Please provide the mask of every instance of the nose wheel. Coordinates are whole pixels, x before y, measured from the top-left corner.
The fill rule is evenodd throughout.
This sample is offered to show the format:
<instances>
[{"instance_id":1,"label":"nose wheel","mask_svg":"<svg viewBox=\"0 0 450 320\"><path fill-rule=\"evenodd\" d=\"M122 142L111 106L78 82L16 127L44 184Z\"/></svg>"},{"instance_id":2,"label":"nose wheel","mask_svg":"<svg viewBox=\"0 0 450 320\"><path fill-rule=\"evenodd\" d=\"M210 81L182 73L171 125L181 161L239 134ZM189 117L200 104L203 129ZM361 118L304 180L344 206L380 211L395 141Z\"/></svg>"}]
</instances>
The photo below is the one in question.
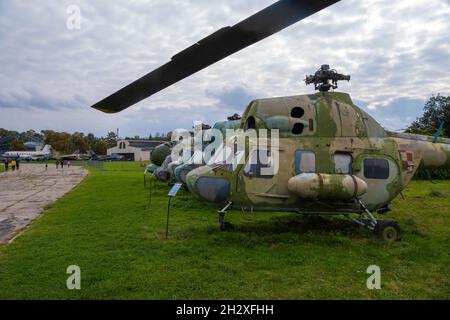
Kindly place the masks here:
<instances>
[{"instance_id":1,"label":"nose wheel","mask_svg":"<svg viewBox=\"0 0 450 320\"><path fill-rule=\"evenodd\" d=\"M232 202L228 202L226 206L218 212L219 222L219 229L222 231L226 231L233 230L234 228L234 226L230 223L225 221L225 214L229 207L231 206Z\"/></svg>"}]
</instances>

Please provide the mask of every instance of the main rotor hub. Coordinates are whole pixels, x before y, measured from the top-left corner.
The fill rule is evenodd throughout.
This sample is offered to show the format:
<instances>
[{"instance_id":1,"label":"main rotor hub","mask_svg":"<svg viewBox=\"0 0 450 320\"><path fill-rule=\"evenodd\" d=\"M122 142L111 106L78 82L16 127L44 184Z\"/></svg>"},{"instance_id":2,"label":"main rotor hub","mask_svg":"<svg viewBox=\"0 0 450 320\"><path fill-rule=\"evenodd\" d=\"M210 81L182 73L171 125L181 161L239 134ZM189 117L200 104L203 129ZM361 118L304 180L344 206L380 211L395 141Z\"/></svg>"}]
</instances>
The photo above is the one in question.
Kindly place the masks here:
<instances>
[{"instance_id":1,"label":"main rotor hub","mask_svg":"<svg viewBox=\"0 0 450 320\"><path fill-rule=\"evenodd\" d=\"M332 89L338 89L337 82L343 80L350 81L351 77L350 75L339 74L335 69L330 69L329 65L326 64L321 66L319 70L313 75L307 75L304 81L305 81L306 85L314 84L315 90L319 90L321 92L326 92Z\"/></svg>"}]
</instances>

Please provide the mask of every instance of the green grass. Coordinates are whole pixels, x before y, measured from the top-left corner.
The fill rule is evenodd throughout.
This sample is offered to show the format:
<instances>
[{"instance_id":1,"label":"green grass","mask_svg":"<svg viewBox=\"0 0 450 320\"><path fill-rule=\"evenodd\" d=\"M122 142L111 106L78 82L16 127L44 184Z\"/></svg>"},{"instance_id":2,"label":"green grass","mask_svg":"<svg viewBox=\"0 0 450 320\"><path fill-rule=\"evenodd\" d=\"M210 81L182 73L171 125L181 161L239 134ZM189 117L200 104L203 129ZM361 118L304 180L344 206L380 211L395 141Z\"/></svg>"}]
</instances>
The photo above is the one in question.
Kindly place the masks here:
<instances>
[{"instance_id":1,"label":"green grass","mask_svg":"<svg viewBox=\"0 0 450 320\"><path fill-rule=\"evenodd\" d=\"M137 171L143 173L145 169L145 168L148 164L148 162L140 162L120 161L117 161L113 162L104 162L104 170L113 171Z\"/></svg>"},{"instance_id":2,"label":"green grass","mask_svg":"<svg viewBox=\"0 0 450 320\"><path fill-rule=\"evenodd\" d=\"M450 181L441 181L435 184L425 181L414 181L405 193L406 200L396 199L392 217L399 222L403 232L403 241L395 243L383 243L355 225L342 218L306 218L289 214L252 213L230 212L226 219L235 225L235 231L218 232L216 210L192 199L188 193L181 191L174 203L170 219L170 240L164 240L168 187L161 183L154 184L151 208L148 199L149 189L144 189L142 174L134 171L103 171L91 170L91 174L75 190L53 205L22 235L10 245L0 246L0 299L80 299L353 299L450 299ZM82 291L71 291L66 288L66 267L74 264L81 267ZM366 289L367 267L375 264L382 268L382 290L370 290Z\"/></svg>"}]
</instances>

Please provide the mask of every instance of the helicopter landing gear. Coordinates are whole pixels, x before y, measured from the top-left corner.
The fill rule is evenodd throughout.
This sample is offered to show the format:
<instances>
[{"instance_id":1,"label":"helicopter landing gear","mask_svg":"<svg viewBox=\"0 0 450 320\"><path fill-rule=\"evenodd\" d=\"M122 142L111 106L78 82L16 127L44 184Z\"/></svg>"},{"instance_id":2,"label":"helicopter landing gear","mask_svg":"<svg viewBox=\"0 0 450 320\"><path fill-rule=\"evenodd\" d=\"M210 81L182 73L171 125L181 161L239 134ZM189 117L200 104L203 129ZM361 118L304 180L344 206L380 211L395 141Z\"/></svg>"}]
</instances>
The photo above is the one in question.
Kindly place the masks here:
<instances>
[{"instance_id":1,"label":"helicopter landing gear","mask_svg":"<svg viewBox=\"0 0 450 320\"><path fill-rule=\"evenodd\" d=\"M229 207L231 206L232 202L228 202L224 208L219 211L218 210L219 220L219 227L221 231L226 231L234 229L233 225L230 223L225 221L225 214Z\"/></svg>"},{"instance_id":2,"label":"helicopter landing gear","mask_svg":"<svg viewBox=\"0 0 450 320\"><path fill-rule=\"evenodd\" d=\"M376 219L366 206L362 203L360 199L356 198L357 203L361 206L361 208L365 211L361 214L362 218L357 219L348 215L349 218L356 223L366 228L371 231L376 235L382 240L387 241L397 241L401 240L400 235L400 229L397 223L390 219Z\"/></svg>"},{"instance_id":3,"label":"helicopter landing gear","mask_svg":"<svg viewBox=\"0 0 450 320\"><path fill-rule=\"evenodd\" d=\"M382 220L378 220L377 226L375 227L374 232L379 238L385 241L389 241L391 242L396 241L400 241L401 240L400 233L400 229L397 222L389 219L386 219Z\"/></svg>"},{"instance_id":4,"label":"helicopter landing gear","mask_svg":"<svg viewBox=\"0 0 450 320\"><path fill-rule=\"evenodd\" d=\"M368 209L361 201L360 199L356 198L355 200L361 207L364 211L361 214L362 218L358 219L355 218L348 215L349 218L356 223L370 230L370 231L374 231L378 223L378 221Z\"/></svg>"}]
</instances>

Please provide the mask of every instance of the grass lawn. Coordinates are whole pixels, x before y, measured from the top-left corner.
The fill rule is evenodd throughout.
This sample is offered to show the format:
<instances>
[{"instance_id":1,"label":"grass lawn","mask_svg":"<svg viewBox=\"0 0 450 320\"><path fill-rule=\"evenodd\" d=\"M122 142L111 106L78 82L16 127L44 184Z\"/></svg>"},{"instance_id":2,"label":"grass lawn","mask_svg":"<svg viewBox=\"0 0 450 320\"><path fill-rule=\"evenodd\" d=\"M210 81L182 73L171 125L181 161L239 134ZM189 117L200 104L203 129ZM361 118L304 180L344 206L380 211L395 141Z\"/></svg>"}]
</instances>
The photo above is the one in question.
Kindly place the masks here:
<instances>
[{"instance_id":1,"label":"grass lawn","mask_svg":"<svg viewBox=\"0 0 450 320\"><path fill-rule=\"evenodd\" d=\"M216 210L196 201L183 190L175 200L171 214L169 240L164 240L168 187L155 181L151 207L148 199L149 189L144 189L142 172L113 170L103 171L91 170L91 174L75 190L53 205L22 235L11 244L0 246L0 299L80 299L320 299L433 299L450 299L450 180L436 183L415 180L405 192L406 200L395 200L392 217L399 222L403 232L403 241L396 243L384 243L375 239L357 226L342 218L306 218L289 214L252 213L230 212L226 219L235 225L235 231L218 232ZM66 267L77 264L81 269L81 291L71 291L66 288ZM382 290L368 290L366 268L371 265L379 265L382 273Z\"/></svg>"}]
</instances>

